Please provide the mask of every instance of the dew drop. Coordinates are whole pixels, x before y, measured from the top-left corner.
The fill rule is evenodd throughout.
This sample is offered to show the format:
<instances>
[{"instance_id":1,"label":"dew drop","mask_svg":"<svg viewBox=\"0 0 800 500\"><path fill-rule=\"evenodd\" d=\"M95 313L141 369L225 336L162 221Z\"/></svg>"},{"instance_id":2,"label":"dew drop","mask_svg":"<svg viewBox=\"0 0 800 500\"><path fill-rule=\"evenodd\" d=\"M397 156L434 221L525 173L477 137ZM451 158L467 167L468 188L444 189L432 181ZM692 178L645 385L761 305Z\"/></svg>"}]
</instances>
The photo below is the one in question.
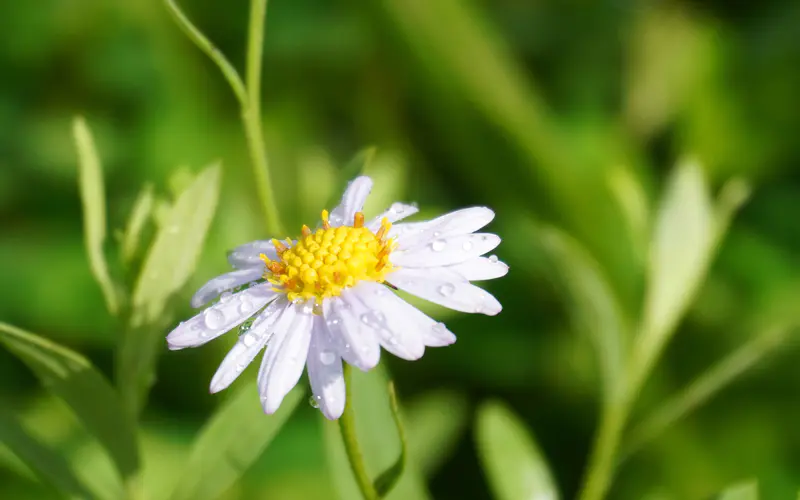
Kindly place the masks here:
<instances>
[{"instance_id":1,"label":"dew drop","mask_svg":"<svg viewBox=\"0 0 800 500\"><path fill-rule=\"evenodd\" d=\"M322 350L319 355L320 362L324 365L330 365L334 363L336 357L335 353L329 350Z\"/></svg>"},{"instance_id":2,"label":"dew drop","mask_svg":"<svg viewBox=\"0 0 800 500\"><path fill-rule=\"evenodd\" d=\"M321 397L317 396L311 396L308 401L309 405L313 408L318 409L320 406Z\"/></svg>"},{"instance_id":3,"label":"dew drop","mask_svg":"<svg viewBox=\"0 0 800 500\"><path fill-rule=\"evenodd\" d=\"M499 259L498 258L496 255L492 255L489 257L489 261L493 263L497 263Z\"/></svg>"},{"instance_id":4,"label":"dew drop","mask_svg":"<svg viewBox=\"0 0 800 500\"><path fill-rule=\"evenodd\" d=\"M237 364L236 367L236 371L240 373L245 369L245 365L241 364Z\"/></svg>"},{"instance_id":5,"label":"dew drop","mask_svg":"<svg viewBox=\"0 0 800 500\"><path fill-rule=\"evenodd\" d=\"M256 342L257 341L256 336L250 333L246 333L246 334L242 336L242 342L245 347L252 347Z\"/></svg>"},{"instance_id":6,"label":"dew drop","mask_svg":"<svg viewBox=\"0 0 800 500\"><path fill-rule=\"evenodd\" d=\"M437 231L436 230L433 234L433 237L438 238L440 235L441 237L441 232Z\"/></svg>"},{"instance_id":7,"label":"dew drop","mask_svg":"<svg viewBox=\"0 0 800 500\"><path fill-rule=\"evenodd\" d=\"M206 310L204 317L205 325L210 329L217 329L221 327L224 323L225 319L223 313L215 309L211 308Z\"/></svg>"},{"instance_id":8,"label":"dew drop","mask_svg":"<svg viewBox=\"0 0 800 500\"><path fill-rule=\"evenodd\" d=\"M232 296L231 292L227 291L226 291L221 294L219 298L220 302L224 304L229 302L231 300Z\"/></svg>"},{"instance_id":9,"label":"dew drop","mask_svg":"<svg viewBox=\"0 0 800 500\"><path fill-rule=\"evenodd\" d=\"M440 322L438 323L437 323L432 326L432 330L434 333L441 334L446 332L446 328L444 324Z\"/></svg>"},{"instance_id":10,"label":"dew drop","mask_svg":"<svg viewBox=\"0 0 800 500\"><path fill-rule=\"evenodd\" d=\"M473 244L471 241L467 240L462 245L462 247L464 251L469 251L473 248Z\"/></svg>"},{"instance_id":11,"label":"dew drop","mask_svg":"<svg viewBox=\"0 0 800 500\"><path fill-rule=\"evenodd\" d=\"M455 287L453 284L449 283L445 283L438 288L438 292L443 296L448 297L446 296L451 296L455 291Z\"/></svg>"},{"instance_id":12,"label":"dew drop","mask_svg":"<svg viewBox=\"0 0 800 500\"><path fill-rule=\"evenodd\" d=\"M439 252L445 249L446 245L446 241L439 239L434 241L433 241L430 246L433 251L435 252Z\"/></svg>"},{"instance_id":13,"label":"dew drop","mask_svg":"<svg viewBox=\"0 0 800 500\"><path fill-rule=\"evenodd\" d=\"M241 302L239 306L239 310L241 314L247 314L253 311L254 307L253 303L250 300L247 296L241 296Z\"/></svg>"},{"instance_id":14,"label":"dew drop","mask_svg":"<svg viewBox=\"0 0 800 500\"><path fill-rule=\"evenodd\" d=\"M388 340L391 345L397 345L398 343L398 341L396 337L395 336L391 336Z\"/></svg>"}]
</instances>

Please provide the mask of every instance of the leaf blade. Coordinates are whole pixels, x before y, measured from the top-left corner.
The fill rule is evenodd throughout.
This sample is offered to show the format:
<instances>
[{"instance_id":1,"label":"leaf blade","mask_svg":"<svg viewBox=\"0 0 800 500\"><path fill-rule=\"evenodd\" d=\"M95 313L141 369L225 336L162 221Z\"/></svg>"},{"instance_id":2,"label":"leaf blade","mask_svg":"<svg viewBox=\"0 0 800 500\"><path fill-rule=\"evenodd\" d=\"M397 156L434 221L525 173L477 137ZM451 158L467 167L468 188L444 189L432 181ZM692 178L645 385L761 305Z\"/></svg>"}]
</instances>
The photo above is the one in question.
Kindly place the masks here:
<instances>
[{"instance_id":1,"label":"leaf blade","mask_svg":"<svg viewBox=\"0 0 800 500\"><path fill-rule=\"evenodd\" d=\"M487 402L480 407L477 414L476 437L482 463L495 496L498 500L514 500L522 498L534 498L544 500L555 500L560 497L548 467L546 460L538 448L537 444L524 425L512 411L502 403L494 402Z\"/></svg>"},{"instance_id":2,"label":"leaf blade","mask_svg":"<svg viewBox=\"0 0 800 500\"><path fill-rule=\"evenodd\" d=\"M106 236L106 204L101 165L93 138L86 122L82 117L75 117L73 121L73 133L78 155L79 188L83 209L84 233L86 249L91 271L103 294L108 310L115 316L119 310L119 299L117 290L113 281L110 276L103 249Z\"/></svg>"},{"instance_id":3,"label":"leaf blade","mask_svg":"<svg viewBox=\"0 0 800 500\"><path fill-rule=\"evenodd\" d=\"M0 406L0 443L4 444L43 481L51 485L67 497L78 499L92 499L96 498L77 477L69 464L65 459L29 433L18 419L4 408Z\"/></svg>"},{"instance_id":4,"label":"leaf blade","mask_svg":"<svg viewBox=\"0 0 800 500\"><path fill-rule=\"evenodd\" d=\"M269 445L274 437L292 414L304 395L304 389L296 386L285 398L279 411L271 416L264 415L258 399L258 394L255 379L241 389L215 413L201 432L194 444L183 474L170 498L174 500L210 500L218 498L235 482ZM220 461L220 455L226 459Z\"/></svg>"},{"instance_id":5,"label":"leaf blade","mask_svg":"<svg viewBox=\"0 0 800 500\"><path fill-rule=\"evenodd\" d=\"M132 295L132 312L129 328L118 349L117 378L124 404L131 414L137 415L148 391L154 380L154 369L166 321L165 313L168 300L177 293L190 278L198 260L217 205L221 173L220 165L216 162L200 172L172 204L160 204L163 211L154 240L146 256Z\"/></svg>"},{"instance_id":6,"label":"leaf blade","mask_svg":"<svg viewBox=\"0 0 800 500\"><path fill-rule=\"evenodd\" d=\"M466 429L468 414L467 402L464 396L458 393L441 390L437 390L424 394L409 404L406 410L409 454L425 477L431 477L453 451L458 440Z\"/></svg>"},{"instance_id":7,"label":"leaf blade","mask_svg":"<svg viewBox=\"0 0 800 500\"><path fill-rule=\"evenodd\" d=\"M139 451L135 427L122 408L116 392L101 373L95 369L87 359L75 352L8 324L0 322L0 342L29 367L46 388L68 405L84 426L104 447L122 477L127 480L135 478L139 470Z\"/></svg>"}]
</instances>

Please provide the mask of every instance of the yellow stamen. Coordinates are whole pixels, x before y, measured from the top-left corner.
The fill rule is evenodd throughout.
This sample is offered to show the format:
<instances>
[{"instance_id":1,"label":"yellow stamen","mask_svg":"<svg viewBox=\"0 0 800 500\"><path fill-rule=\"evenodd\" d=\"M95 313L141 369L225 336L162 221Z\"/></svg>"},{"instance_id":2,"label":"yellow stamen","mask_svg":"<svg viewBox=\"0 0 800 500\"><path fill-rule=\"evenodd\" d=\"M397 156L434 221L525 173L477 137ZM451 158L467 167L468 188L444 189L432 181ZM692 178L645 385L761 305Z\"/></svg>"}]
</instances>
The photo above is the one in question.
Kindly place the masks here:
<instances>
[{"instance_id":1,"label":"yellow stamen","mask_svg":"<svg viewBox=\"0 0 800 500\"><path fill-rule=\"evenodd\" d=\"M323 229L327 230L331 228L329 221L329 213L327 210L323 210L321 216L323 224Z\"/></svg>"},{"instance_id":2,"label":"yellow stamen","mask_svg":"<svg viewBox=\"0 0 800 500\"><path fill-rule=\"evenodd\" d=\"M328 211L322 211L323 228L313 231L306 226L301 229L302 237L295 243L288 239L288 246L277 240L273 240L280 260L272 261L264 255L260 256L265 264L264 278L274 285L274 289L281 291L292 301L306 301L312 299L318 304L325 298L339 295L345 289L363 280L383 282L386 275L394 269L388 257L397 244L394 240L385 238L391 225L385 218L378 232L374 233L364 226L364 215L359 211L354 217L353 226L330 227Z\"/></svg>"}]
</instances>

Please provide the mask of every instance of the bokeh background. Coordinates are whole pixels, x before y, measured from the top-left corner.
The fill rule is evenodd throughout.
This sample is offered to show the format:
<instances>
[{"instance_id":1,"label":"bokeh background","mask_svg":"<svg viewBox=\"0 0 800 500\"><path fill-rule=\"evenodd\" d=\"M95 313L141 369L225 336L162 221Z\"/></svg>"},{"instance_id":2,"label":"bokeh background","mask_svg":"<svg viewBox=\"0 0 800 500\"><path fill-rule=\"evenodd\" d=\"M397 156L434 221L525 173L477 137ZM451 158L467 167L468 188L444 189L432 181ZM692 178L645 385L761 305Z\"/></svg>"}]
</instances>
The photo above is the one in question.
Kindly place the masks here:
<instances>
[{"instance_id":1,"label":"bokeh background","mask_svg":"<svg viewBox=\"0 0 800 500\"><path fill-rule=\"evenodd\" d=\"M281 216L289 229L313 222L336 195L343 166L365 145L378 148L368 171L377 182L367 215L398 199L418 202L425 217L466 205L488 204L499 214L490 228L505 240L496 253L512 267L508 277L485 285L506 307L496 319L429 309L460 337L453 347L429 350L420 362L383 357L409 409L433 391L446 399L452 436L427 477L434 498L487 498L491 495L474 444L474 408L489 398L507 401L534 433L565 499L577 492L598 417L600 381L592 342L570 319L572 306L536 241L535 224L553 225L573 237L594 258L631 322L641 309L649 235L666 176L686 154L699 159L714 190L736 176L751 182L753 195L735 218L708 275L642 396L634 420L771 323L791 316L800 300L800 211L800 98L800 3L789 0L759 2L476 0L284 1L270 2L265 42L263 124ZM215 67L181 34L159 1L57 0L3 1L0 23L0 318L83 352L110 376L118 330L89 271L84 247L75 149L70 131L72 116L83 113L94 132L106 175L112 276L131 283L133 271L121 265L115 241L140 190L149 184L166 196L179 166L195 172L217 158L223 162L222 194L195 276L175 302L174 321L192 314L187 302L196 286L228 269L224 252L241 243L265 236L235 99ZM800 352L791 338L756 367L624 463L610 498L706 498L733 481L755 477L765 498L794 498L800 485ZM194 436L225 395L208 395L207 383L233 340L227 338L190 352L163 353L142 427L149 488L168 487ZM334 496L318 411L303 403L267 451L225 498L328 498ZM95 457L73 433L76 425L66 408L44 392L29 371L5 350L0 350L0 404L17 411L38 435L70 452ZM248 10L247 1L207 2L184 0L184 10L239 68L243 64ZM0 452L0 499L52 498L9 453Z\"/></svg>"}]
</instances>

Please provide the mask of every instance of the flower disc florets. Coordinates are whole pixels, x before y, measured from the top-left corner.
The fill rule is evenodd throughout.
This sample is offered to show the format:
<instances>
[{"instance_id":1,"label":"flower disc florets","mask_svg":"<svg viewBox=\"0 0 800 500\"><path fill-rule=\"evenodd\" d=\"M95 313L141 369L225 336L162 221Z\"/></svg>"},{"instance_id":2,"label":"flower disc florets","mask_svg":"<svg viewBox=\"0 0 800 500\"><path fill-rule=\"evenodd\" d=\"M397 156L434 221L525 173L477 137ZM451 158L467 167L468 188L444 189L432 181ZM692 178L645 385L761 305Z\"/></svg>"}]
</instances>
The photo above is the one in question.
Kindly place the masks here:
<instances>
[{"instance_id":1,"label":"flower disc florets","mask_svg":"<svg viewBox=\"0 0 800 500\"><path fill-rule=\"evenodd\" d=\"M392 224L386 218L382 221L380 229L375 234L364 226L364 215L360 212L355 214L353 226L330 227L327 211L322 211L323 226L312 233L308 226L303 226L301 238L295 243L287 239L288 245L273 239L279 260L271 260L262 253L261 258L266 264L264 278L274 285L276 291L286 293L289 301L298 302L314 299L316 304L321 304L323 299L340 295L343 289L351 287L360 281L383 282L386 275L394 269L388 257L396 244L394 239L385 239Z\"/></svg>"}]
</instances>

